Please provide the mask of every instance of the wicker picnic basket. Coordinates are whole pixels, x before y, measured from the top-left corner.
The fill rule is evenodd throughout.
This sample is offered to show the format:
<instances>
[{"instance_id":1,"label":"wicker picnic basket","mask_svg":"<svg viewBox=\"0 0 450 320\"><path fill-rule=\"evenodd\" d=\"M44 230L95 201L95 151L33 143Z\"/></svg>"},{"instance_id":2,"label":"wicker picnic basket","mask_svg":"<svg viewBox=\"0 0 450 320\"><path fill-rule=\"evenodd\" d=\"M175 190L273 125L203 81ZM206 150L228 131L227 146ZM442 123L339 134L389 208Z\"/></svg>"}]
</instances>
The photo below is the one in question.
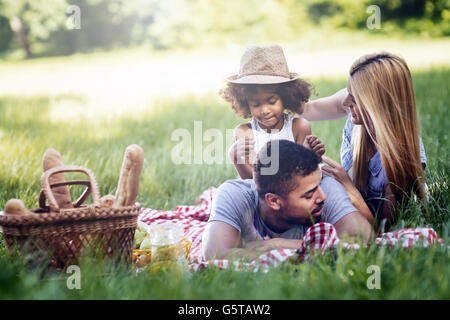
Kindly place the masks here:
<instances>
[{"instance_id":1,"label":"wicker picnic basket","mask_svg":"<svg viewBox=\"0 0 450 320\"><path fill-rule=\"evenodd\" d=\"M98 252L105 256L119 258L127 263L131 263L132 253L132 248L137 221L137 217L140 211L140 205L114 208L100 206L100 194L97 182L92 172L88 168L73 166L61 166L45 171L42 177L42 188L39 199L39 209L31 210L25 215L0 215L0 222L8 249L18 248L22 255L26 255L32 259L34 263L50 262L50 266L61 269L71 264L76 264L82 253L91 250ZM66 185L82 185L87 187L82 194L73 204L73 208L67 209L60 208L51 189ZM66 172L80 172L88 175L89 181L68 181L51 185L49 183L49 177L55 174ZM92 194L93 204L83 204L90 194Z\"/></svg>"}]
</instances>

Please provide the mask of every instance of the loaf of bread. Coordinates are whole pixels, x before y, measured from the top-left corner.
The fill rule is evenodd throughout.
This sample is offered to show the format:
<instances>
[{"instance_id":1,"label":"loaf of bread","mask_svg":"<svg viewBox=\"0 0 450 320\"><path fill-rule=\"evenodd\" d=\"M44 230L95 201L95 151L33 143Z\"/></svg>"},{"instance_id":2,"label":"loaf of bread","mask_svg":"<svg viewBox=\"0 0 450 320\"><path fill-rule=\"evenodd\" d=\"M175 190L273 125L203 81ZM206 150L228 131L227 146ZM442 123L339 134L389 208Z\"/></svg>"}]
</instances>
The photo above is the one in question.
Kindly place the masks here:
<instances>
[{"instance_id":1,"label":"loaf of bread","mask_svg":"<svg viewBox=\"0 0 450 320\"><path fill-rule=\"evenodd\" d=\"M103 207L108 208L113 206L115 199L114 195L106 195L102 197L101 197L99 201L100 206Z\"/></svg>"},{"instance_id":2,"label":"loaf of bread","mask_svg":"<svg viewBox=\"0 0 450 320\"><path fill-rule=\"evenodd\" d=\"M144 158L144 154L143 150L139 145L134 144L127 147L124 157L121 169L118 185L115 196L115 201L113 207L131 206L134 205L137 198L139 185L140 174L142 169Z\"/></svg>"},{"instance_id":3,"label":"loaf of bread","mask_svg":"<svg viewBox=\"0 0 450 320\"><path fill-rule=\"evenodd\" d=\"M59 208L73 208L70 192L68 186L59 186L52 189L54 196ZM46 171L55 167L63 166L62 158L60 154L57 150L53 149L48 149L45 153L43 159L43 170ZM58 173L51 176L49 180L50 185L57 183L65 182L65 177L64 173Z\"/></svg>"},{"instance_id":4,"label":"loaf of bread","mask_svg":"<svg viewBox=\"0 0 450 320\"><path fill-rule=\"evenodd\" d=\"M18 199L11 199L6 203L4 211L5 214L19 215L26 214L28 213L28 211L22 201Z\"/></svg>"}]
</instances>

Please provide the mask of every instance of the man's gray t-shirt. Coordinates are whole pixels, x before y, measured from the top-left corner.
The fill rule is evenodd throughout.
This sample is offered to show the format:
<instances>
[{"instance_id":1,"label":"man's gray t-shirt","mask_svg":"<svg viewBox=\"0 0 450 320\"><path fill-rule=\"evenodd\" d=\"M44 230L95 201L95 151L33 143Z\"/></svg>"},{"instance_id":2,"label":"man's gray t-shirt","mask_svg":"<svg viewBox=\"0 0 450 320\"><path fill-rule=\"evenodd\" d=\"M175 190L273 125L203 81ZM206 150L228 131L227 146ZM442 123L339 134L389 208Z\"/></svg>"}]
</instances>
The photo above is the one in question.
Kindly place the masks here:
<instances>
[{"instance_id":1,"label":"man's gray t-shirt","mask_svg":"<svg viewBox=\"0 0 450 320\"><path fill-rule=\"evenodd\" d=\"M241 234L242 239L244 243L251 241L272 238L302 239L310 225L299 224L289 229L282 233L275 233L266 226L260 216L258 204L258 192L253 179L242 180L237 178L236 180L229 180L222 184L216 191L213 198L211 213L209 221L219 221L227 223L237 229ZM324 175L320 185L327 197L325 201L320 220L334 225L342 218L346 215L357 210L352 204L350 199L347 193L341 184L329 176Z\"/></svg>"}]
</instances>

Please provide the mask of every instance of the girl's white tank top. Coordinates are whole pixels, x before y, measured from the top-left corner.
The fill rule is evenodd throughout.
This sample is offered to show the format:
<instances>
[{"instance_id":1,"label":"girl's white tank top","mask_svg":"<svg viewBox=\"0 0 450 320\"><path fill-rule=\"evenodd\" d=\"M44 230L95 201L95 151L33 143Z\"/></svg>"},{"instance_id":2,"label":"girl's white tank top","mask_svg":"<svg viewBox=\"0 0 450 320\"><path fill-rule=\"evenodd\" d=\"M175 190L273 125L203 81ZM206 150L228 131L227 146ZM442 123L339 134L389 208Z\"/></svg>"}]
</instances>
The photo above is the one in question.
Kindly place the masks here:
<instances>
[{"instance_id":1,"label":"girl's white tank top","mask_svg":"<svg viewBox=\"0 0 450 320\"><path fill-rule=\"evenodd\" d=\"M278 132L271 133L267 133L265 130L260 127L257 120L253 118L251 121L251 125L254 137L255 144L254 145L254 149L255 153L258 153L262 147L269 141L274 140L289 140L295 143L295 137L294 139L292 128L292 124L294 117L290 115L285 113L284 116L284 123L282 129Z\"/></svg>"}]
</instances>

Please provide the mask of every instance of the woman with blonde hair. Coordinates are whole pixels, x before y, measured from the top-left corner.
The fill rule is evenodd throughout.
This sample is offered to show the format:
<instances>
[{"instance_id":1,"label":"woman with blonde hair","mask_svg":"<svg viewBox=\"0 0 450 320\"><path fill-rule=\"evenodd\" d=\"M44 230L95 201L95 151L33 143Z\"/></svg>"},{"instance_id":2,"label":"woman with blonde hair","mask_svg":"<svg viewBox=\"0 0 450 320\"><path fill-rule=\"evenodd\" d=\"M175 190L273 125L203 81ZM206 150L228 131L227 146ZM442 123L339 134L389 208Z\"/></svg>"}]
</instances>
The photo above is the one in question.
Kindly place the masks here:
<instances>
[{"instance_id":1,"label":"woman with blonde hair","mask_svg":"<svg viewBox=\"0 0 450 320\"><path fill-rule=\"evenodd\" d=\"M419 123L411 74L406 63L401 57L386 52L366 55L354 62L350 69L347 88L340 91L332 96L308 102L301 116L311 121L336 119L347 115L347 121L344 129L341 150L341 165L326 157L322 159L328 164L322 168L324 173L332 176L343 184L354 204L369 221L374 222L374 215L379 223L385 218L388 226L397 220L392 214L392 206L406 202L414 193L423 204L426 196L424 176L426 157L420 137Z\"/></svg>"}]
</instances>

